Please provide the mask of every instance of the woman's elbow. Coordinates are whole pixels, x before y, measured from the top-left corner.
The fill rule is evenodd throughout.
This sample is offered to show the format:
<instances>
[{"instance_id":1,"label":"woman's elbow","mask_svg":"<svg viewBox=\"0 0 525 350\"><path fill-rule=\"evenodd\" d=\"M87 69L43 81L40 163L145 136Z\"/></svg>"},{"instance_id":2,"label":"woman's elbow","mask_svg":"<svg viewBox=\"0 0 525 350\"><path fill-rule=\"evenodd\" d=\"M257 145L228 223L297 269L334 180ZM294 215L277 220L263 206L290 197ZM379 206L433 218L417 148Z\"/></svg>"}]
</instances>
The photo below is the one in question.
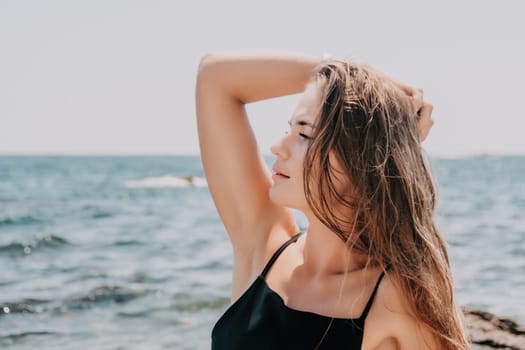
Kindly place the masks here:
<instances>
[{"instance_id":1,"label":"woman's elbow","mask_svg":"<svg viewBox=\"0 0 525 350\"><path fill-rule=\"evenodd\" d=\"M214 69L220 61L220 53L214 52L208 52L210 53L206 53L201 57L198 68L198 75L199 77L209 75Z\"/></svg>"}]
</instances>

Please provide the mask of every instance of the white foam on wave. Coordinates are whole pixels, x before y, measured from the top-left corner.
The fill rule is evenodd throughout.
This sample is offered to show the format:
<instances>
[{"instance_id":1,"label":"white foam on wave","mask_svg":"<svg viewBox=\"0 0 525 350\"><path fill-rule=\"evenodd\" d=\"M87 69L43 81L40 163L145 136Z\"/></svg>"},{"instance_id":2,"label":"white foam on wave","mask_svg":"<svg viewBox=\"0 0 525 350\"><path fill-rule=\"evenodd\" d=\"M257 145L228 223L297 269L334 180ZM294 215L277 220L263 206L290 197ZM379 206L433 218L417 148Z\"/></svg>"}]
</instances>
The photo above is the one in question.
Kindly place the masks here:
<instances>
[{"instance_id":1,"label":"white foam on wave","mask_svg":"<svg viewBox=\"0 0 525 350\"><path fill-rule=\"evenodd\" d=\"M128 188L165 188L188 187L207 187L206 179L191 175L187 176L173 176L165 175L167 176L153 177L149 177L141 179L135 180L131 180L125 181L124 186Z\"/></svg>"}]
</instances>

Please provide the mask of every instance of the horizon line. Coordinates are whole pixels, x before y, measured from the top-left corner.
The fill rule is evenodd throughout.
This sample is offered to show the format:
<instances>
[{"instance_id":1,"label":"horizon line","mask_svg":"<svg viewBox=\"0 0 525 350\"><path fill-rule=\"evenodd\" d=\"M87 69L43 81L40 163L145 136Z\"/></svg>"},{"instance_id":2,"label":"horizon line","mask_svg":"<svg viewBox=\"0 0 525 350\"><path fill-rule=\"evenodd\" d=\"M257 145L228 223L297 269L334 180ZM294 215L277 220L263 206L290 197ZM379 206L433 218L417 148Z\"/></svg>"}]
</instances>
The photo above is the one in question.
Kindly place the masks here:
<instances>
[{"instance_id":1,"label":"horizon line","mask_svg":"<svg viewBox=\"0 0 525 350\"><path fill-rule=\"evenodd\" d=\"M0 152L0 157L185 157L200 157L200 153L188 152L169 152L147 153L143 153L139 152L133 153L126 152L126 153L117 152L113 153L96 153L98 152L86 153L81 152L75 153L67 153L51 152L47 153L19 152ZM525 152L520 153L516 152L475 152L469 153L447 154L430 153L424 152L429 158L449 158L496 157L520 157L525 156ZM262 157L274 157L274 155L267 153L263 153Z\"/></svg>"}]
</instances>

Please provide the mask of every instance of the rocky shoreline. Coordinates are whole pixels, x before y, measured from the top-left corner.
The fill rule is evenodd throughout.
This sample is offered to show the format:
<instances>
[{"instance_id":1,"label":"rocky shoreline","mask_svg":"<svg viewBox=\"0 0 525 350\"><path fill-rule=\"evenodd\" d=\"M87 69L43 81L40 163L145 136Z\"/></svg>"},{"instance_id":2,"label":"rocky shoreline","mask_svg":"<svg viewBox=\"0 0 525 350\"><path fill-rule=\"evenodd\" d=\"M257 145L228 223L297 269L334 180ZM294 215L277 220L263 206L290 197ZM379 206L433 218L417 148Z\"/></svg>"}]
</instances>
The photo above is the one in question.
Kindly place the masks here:
<instances>
[{"instance_id":1,"label":"rocky shoreline","mask_svg":"<svg viewBox=\"0 0 525 350\"><path fill-rule=\"evenodd\" d=\"M519 325L513 320L505 318L500 318L493 314L485 311L468 309L464 307L463 311L465 316L466 324L472 343L472 350L486 350L490 349L513 350L525 350L525 328Z\"/></svg>"}]
</instances>

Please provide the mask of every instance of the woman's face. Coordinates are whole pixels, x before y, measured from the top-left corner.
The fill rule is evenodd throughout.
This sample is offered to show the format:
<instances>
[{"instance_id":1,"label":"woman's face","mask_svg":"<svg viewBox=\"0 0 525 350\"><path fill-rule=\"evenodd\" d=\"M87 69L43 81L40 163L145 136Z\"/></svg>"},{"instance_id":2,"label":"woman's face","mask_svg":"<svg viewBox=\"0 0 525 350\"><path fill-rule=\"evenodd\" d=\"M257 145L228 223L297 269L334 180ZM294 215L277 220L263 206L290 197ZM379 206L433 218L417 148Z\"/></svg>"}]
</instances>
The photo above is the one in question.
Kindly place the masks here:
<instances>
[{"instance_id":1,"label":"woman's face","mask_svg":"<svg viewBox=\"0 0 525 350\"><path fill-rule=\"evenodd\" d=\"M300 210L304 212L308 210L308 206L305 198L303 182L303 165L304 159L320 107L321 99L320 90L318 84L311 83L307 87L299 100L292 117L289 122L290 126L290 130L277 142L271 148L271 152L276 156L276 160L272 167L272 176L273 184L269 193L271 200L280 205Z\"/></svg>"},{"instance_id":2,"label":"woman's face","mask_svg":"<svg viewBox=\"0 0 525 350\"><path fill-rule=\"evenodd\" d=\"M311 211L307 203L304 191L303 173L305 156L320 111L321 101L320 83L311 83L307 87L299 100L292 117L289 122L290 130L277 142L271 147L271 151L277 158L272 167L272 176L273 184L270 190L269 194L272 201L283 206L297 209L305 213ZM329 159L332 170L331 177L337 191L340 195L349 199L351 195L351 190L342 167L334 153L330 153ZM316 188L314 179L311 187L315 195ZM334 211L337 206L334 202Z\"/></svg>"}]
</instances>

